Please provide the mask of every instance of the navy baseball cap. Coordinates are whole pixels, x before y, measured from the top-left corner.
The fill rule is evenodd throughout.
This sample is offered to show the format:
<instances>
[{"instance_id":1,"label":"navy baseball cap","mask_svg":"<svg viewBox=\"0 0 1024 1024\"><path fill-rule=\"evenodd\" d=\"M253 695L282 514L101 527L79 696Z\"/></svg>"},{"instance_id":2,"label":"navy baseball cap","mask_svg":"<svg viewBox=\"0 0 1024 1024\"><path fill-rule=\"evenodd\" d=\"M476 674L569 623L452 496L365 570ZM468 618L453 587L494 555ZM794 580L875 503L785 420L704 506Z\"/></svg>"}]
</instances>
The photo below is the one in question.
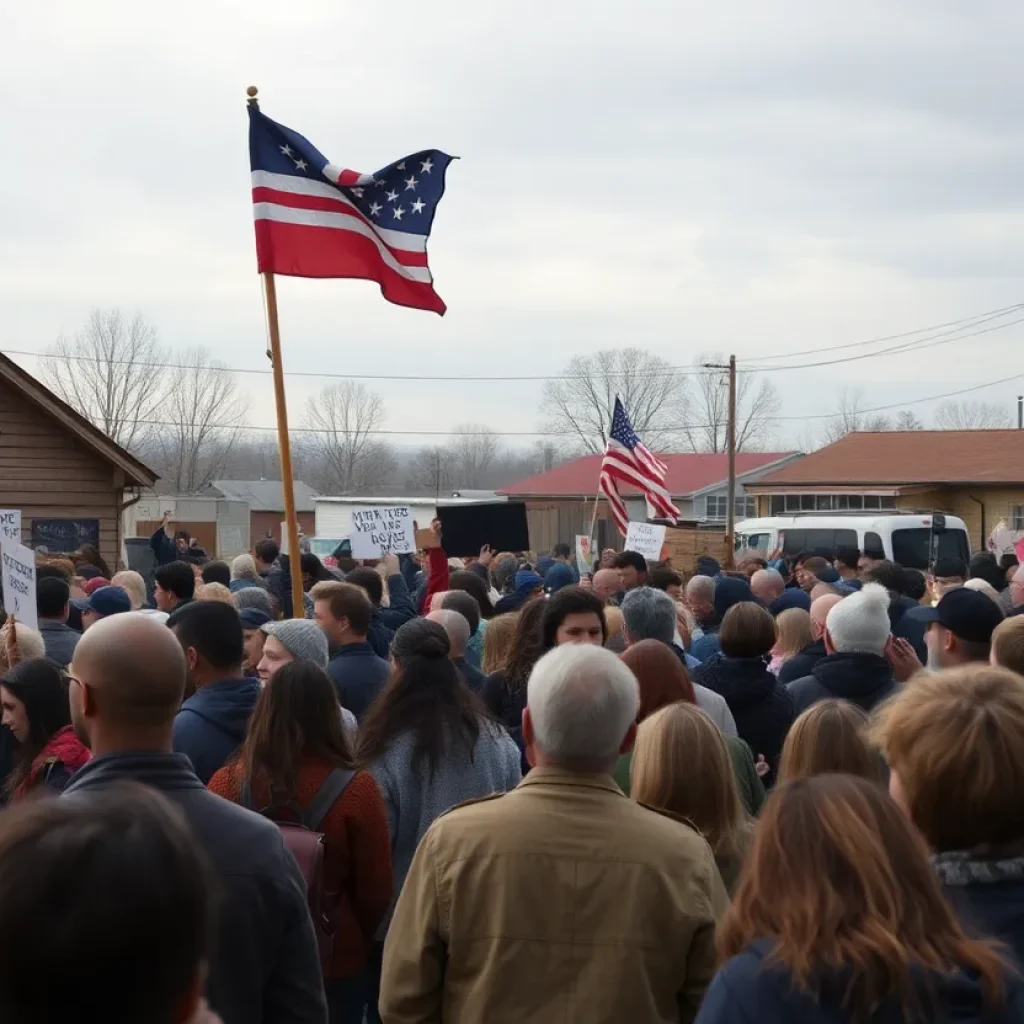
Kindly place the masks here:
<instances>
[{"instance_id":1,"label":"navy baseball cap","mask_svg":"<svg viewBox=\"0 0 1024 1024\"><path fill-rule=\"evenodd\" d=\"M91 611L103 617L131 611L131 601L126 591L116 586L107 586L96 589L88 598L74 602L81 611Z\"/></svg>"},{"instance_id":2,"label":"navy baseball cap","mask_svg":"<svg viewBox=\"0 0 1024 1024\"><path fill-rule=\"evenodd\" d=\"M994 629L1005 619L1001 609L985 594L963 587L958 587L948 591L935 607L918 607L907 611L905 617L917 621L927 623L937 622L956 636L966 642L989 643Z\"/></svg>"},{"instance_id":3,"label":"navy baseball cap","mask_svg":"<svg viewBox=\"0 0 1024 1024\"><path fill-rule=\"evenodd\" d=\"M243 629L254 630L260 629L264 625L270 622L271 618L263 611L254 607L248 607L239 610L239 617L241 621Z\"/></svg>"}]
</instances>

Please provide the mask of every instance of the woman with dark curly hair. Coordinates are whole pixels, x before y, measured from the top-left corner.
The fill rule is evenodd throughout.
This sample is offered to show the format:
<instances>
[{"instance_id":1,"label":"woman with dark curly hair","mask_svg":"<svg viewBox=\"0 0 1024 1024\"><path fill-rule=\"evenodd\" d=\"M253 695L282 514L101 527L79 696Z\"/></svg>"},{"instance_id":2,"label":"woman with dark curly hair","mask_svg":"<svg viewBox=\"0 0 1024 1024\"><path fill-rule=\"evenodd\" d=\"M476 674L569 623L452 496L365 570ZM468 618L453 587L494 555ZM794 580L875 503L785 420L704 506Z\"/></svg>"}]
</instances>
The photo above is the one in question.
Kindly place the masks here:
<instances>
[{"instance_id":1,"label":"woman with dark curly hair","mask_svg":"<svg viewBox=\"0 0 1024 1024\"><path fill-rule=\"evenodd\" d=\"M535 664L545 652L542 631L542 620L547 607L546 598L536 598L523 605L517 614L516 630L511 655L504 669L493 673L487 677L480 695L489 712L503 724L519 747L523 749L521 730L522 713L526 705L526 685ZM529 768L523 759L523 772Z\"/></svg>"}]
</instances>

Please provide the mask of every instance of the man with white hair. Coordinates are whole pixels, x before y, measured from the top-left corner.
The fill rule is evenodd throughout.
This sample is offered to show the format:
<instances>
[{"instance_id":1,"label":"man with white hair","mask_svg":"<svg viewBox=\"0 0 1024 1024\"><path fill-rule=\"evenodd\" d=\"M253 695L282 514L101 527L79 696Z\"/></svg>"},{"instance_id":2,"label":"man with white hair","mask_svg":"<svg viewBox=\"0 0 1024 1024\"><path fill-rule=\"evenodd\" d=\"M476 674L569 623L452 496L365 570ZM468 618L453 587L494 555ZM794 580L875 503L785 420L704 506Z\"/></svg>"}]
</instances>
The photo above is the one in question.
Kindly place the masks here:
<instances>
[{"instance_id":1,"label":"man with white hair","mask_svg":"<svg viewBox=\"0 0 1024 1024\"><path fill-rule=\"evenodd\" d=\"M684 593L684 602L696 619L699 626L703 629L713 624L715 617L714 597L715 593L715 580L709 576L695 575L687 582Z\"/></svg>"},{"instance_id":2,"label":"man with white hair","mask_svg":"<svg viewBox=\"0 0 1024 1024\"><path fill-rule=\"evenodd\" d=\"M440 609L429 613L426 618L440 624L448 635L450 647L449 657L459 671L463 679L473 692L479 694L483 687L486 677L480 670L466 661L466 652L471 634L470 624L464 615L453 609Z\"/></svg>"},{"instance_id":3,"label":"man with white hair","mask_svg":"<svg viewBox=\"0 0 1024 1024\"><path fill-rule=\"evenodd\" d=\"M727 897L707 842L683 822L647 809L624 797L610 774L620 754L632 748L640 697L635 677L614 653L592 645L562 645L539 660L529 680L522 729L532 770L514 791L458 807L435 821L418 847L399 899L385 946L379 1011L388 1024L434 1021L463 1024L502 1020L637 1021L653 1024L693 1020L714 969L714 928L727 907Z\"/></svg>"},{"instance_id":4,"label":"man with white hair","mask_svg":"<svg viewBox=\"0 0 1024 1024\"><path fill-rule=\"evenodd\" d=\"M781 683L786 684L809 675L817 663L826 657L828 653L825 648L824 637L827 617L832 608L843 599L839 594L827 594L813 601L810 608L810 627L812 642L804 647L801 651L784 662L779 670L778 678ZM803 590L796 589L798 593L805 594Z\"/></svg>"},{"instance_id":5,"label":"man with white hair","mask_svg":"<svg viewBox=\"0 0 1024 1024\"><path fill-rule=\"evenodd\" d=\"M698 664L676 642L677 625L675 604L666 593L649 587L642 587L629 592L625 597L621 606L627 645L632 645L646 639L653 639L668 645L684 663L690 675ZM738 736L735 720L724 697L712 690L693 681L693 688L698 704L726 736Z\"/></svg>"},{"instance_id":6,"label":"man with white hair","mask_svg":"<svg viewBox=\"0 0 1024 1024\"><path fill-rule=\"evenodd\" d=\"M836 698L848 700L868 712L892 694L896 685L888 656L891 646L888 591L879 584L867 582L860 591L838 600L828 612L823 638L826 656L817 662L810 674L789 684L788 688L798 714L820 700ZM828 595L817 600L829 600Z\"/></svg>"},{"instance_id":7,"label":"man with white hair","mask_svg":"<svg viewBox=\"0 0 1024 1024\"><path fill-rule=\"evenodd\" d=\"M778 570L770 568L756 571L750 579L750 586L753 594L766 608L773 617L777 617L781 612L795 607L810 611L811 599L806 592L799 588L787 588L784 579Z\"/></svg>"}]
</instances>

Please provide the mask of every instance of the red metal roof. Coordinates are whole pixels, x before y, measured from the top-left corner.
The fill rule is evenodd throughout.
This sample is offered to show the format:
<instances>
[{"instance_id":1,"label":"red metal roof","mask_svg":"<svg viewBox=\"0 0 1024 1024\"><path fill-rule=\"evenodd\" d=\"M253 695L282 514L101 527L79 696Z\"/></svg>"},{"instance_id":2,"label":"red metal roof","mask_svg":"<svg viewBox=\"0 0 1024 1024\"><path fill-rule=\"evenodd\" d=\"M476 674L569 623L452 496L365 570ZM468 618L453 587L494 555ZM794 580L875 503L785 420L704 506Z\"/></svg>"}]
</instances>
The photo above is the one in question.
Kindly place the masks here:
<instances>
[{"instance_id":1,"label":"red metal roof","mask_svg":"<svg viewBox=\"0 0 1024 1024\"><path fill-rule=\"evenodd\" d=\"M891 484L895 485L962 484L1021 485L1024 481L1024 430L995 430L880 432L855 432L824 448L761 478L756 486L761 489L786 486Z\"/></svg>"},{"instance_id":2,"label":"red metal roof","mask_svg":"<svg viewBox=\"0 0 1024 1024\"><path fill-rule=\"evenodd\" d=\"M498 493L519 497L537 496L552 497L591 497L597 492L599 471L603 456L595 454L579 458L548 471L528 478L502 489ZM710 486L726 481L728 473L728 458L726 454L687 454L660 454L659 458L668 465L667 488L673 497L686 496ZM791 452L754 452L736 454L736 471L739 476L791 456ZM637 493L624 488L622 493Z\"/></svg>"}]
</instances>

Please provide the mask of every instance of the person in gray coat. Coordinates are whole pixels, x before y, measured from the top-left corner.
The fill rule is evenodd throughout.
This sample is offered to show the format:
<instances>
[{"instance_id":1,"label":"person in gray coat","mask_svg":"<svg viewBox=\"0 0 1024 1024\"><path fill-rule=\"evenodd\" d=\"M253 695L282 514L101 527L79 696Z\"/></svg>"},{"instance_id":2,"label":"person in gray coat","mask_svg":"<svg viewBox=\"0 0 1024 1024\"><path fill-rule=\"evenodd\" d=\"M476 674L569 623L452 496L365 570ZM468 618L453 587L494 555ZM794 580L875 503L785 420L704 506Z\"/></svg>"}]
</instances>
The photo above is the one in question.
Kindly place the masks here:
<instances>
[{"instance_id":1,"label":"person in gray coat","mask_svg":"<svg viewBox=\"0 0 1024 1024\"><path fill-rule=\"evenodd\" d=\"M519 749L505 730L488 716L483 704L469 689L451 659L449 637L441 624L418 617L399 628L392 644L393 673L387 687L369 711L361 726L358 761L368 766L380 789L388 812L396 899L404 882L417 846L433 821L460 802L514 789L522 779ZM379 981L380 952L393 911L393 903L378 934L375 983ZM370 1007L376 1007L376 992L371 992Z\"/></svg>"}]
</instances>

